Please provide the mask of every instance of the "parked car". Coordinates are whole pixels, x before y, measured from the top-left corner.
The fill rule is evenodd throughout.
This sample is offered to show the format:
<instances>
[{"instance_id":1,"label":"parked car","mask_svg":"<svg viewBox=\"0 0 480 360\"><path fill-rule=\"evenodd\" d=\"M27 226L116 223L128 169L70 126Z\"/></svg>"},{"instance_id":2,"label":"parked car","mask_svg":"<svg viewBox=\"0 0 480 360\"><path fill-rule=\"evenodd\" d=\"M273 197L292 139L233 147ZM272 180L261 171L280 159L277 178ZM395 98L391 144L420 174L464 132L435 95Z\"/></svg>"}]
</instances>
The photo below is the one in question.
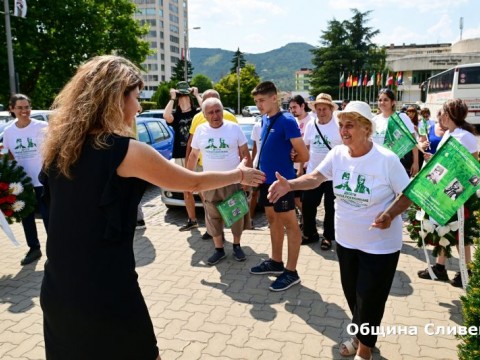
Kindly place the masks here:
<instances>
[{"instance_id":1,"label":"parked car","mask_svg":"<svg viewBox=\"0 0 480 360\"><path fill-rule=\"evenodd\" d=\"M156 109L152 110L147 110L137 115L137 118L159 118L163 119L164 110L162 109Z\"/></svg>"},{"instance_id":2,"label":"parked car","mask_svg":"<svg viewBox=\"0 0 480 360\"><path fill-rule=\"evenodd\" d=\"M11 115L9 111L0 111L0 124L8 122L14 119Z\"/></svg>"},{"instance_id":3,"label":"parked car","mask_svg":"<svg viewBox=\"0 0 480 360\"><path fill-rule=\"evenodd\" d=\"M167 125L166 121L162 119L150 117L150 118L137 116L136 122L137 126L138 140L151 146L164 157L169 160L172 158L174 134L174 132L171 127Z\"/></svg>"},{"instance_id":4,"label":"parked car","mask_svg":"<svg viewBox=\"0 0 480 360\"><path fill-rule=\"evenodd\" d=\"M185 206L184 197L183 192L176 191L162 188L161 191L161 199L167 208L171 208L179 206ZM243 119L239 119L239 124L242 130L247 137L248 145L249 150L251 151L253 147L253 142L251 138L251 133L254 125L256 121L259 121L260 117L254 117L256 118ZM203 207L200 197L197 193L194 193L195 207Z\"/></svg>"},{"instance_id":5,"label":"parked car","mask_svg":"<svg viewBox=\"0 0 480 360\"><path fill-rule=\"evenodd\" d=\"M260 115L260 111L258 110L257 106L245 106L242 110L242 115L245 117L251 117L255 116Z\"/></svg>"},{"instance_id":6,"label":"parked car","mask_svg":"<svg viewBox=\"0 0 480 360\"><path fill-rule=\"evenodd\" d=\"M31 110L30 118L31 118L42 121L48 122L50 116L52 112L51 110Z\"/></svg>"},{"instance_id":7,"label":"parked car","mask_svg":"<svg viewBox=\"0 0 480 360\"><path fill-rule=\"evenodd\" d=\"M235 110L233 108L229 107L224 107L224 111L225 110L229 112L234 115L236 114Z\"/></svg>"}]
</instances>

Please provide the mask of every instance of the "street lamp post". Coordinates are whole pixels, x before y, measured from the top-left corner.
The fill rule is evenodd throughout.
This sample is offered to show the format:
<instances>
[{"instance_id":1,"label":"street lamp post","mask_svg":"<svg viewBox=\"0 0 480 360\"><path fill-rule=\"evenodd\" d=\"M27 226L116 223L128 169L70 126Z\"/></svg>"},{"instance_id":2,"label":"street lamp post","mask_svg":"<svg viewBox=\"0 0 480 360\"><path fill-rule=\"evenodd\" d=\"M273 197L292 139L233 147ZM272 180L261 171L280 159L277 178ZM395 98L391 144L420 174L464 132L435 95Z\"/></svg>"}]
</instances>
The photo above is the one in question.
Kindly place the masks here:
<instances>
[{"instance_id":1,"label":"street lamp post","mask_svg":"<svg viewBox=\"0 0 480 360\"><path fill-rule=\"evenodd\" d=\"M185 31L184 46L184 75L185 81L189 82L188 81L188 61L187 57L188 45L188 31L191 30L198 30L202 28L200 27L195 27L188 29Z\"/></svg>"}]
</instances>

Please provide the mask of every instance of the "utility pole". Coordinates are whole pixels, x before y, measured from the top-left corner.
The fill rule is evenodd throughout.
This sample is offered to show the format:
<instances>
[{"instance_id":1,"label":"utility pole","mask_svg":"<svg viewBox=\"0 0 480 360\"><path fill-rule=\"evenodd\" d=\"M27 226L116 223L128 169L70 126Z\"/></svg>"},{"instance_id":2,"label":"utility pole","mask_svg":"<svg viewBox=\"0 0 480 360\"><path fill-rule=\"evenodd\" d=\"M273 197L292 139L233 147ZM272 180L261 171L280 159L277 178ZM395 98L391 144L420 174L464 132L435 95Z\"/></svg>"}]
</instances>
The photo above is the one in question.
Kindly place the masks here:
<instances>
[{"instance_id":1,"label":"utility pole","mask_svg":"<svg viewBox=\"0 0 480 360\"><path fill-rule=\"evenodd\" d=\"M7 52L8 64L9 76L10 94L12 95L16 93L16 89L15 74L14 67L13 48L11 34L10 13L8 0L4 0L5 20L6 37L7 47Z\"/></svg>"},{"instance_id":2,"label":"utility pole","mask_svg":"<svg viewBox=\"0 0 480 360\"><path fill-rule=\"evenodd\" d=\"M202 28L200 27L193 27L193 28L185 30L184 45L184 79L187 83L188 81L188 61L187 57L188 47L188 30L197 30Z\"/></svg>"}]
</instances>

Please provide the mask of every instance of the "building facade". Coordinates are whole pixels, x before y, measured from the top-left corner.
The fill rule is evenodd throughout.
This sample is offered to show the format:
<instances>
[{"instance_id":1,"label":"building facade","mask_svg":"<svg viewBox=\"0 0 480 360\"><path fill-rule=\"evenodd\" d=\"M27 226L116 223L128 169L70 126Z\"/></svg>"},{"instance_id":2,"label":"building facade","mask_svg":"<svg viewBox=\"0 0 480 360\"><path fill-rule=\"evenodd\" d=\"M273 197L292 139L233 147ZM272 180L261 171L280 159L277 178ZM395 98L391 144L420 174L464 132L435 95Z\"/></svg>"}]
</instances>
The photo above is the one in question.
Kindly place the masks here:
<instances>
[{"instance_id":1,"label":"building facade","mask_svg":"<svg viewBox=\"0 0 480 360\"><path fill-rule=\"evenodd\" d=\"M307 68L301 68L300 70L295 72L295 91L307 91L307 93L310 89L310 77L312 73L312 70Z\"/></svg>"},{"instance_id":2,"label":"building facade","mask_svg":"<svg viewBox=\"0 0 480 360\"><path fill-rule=\"evenodd\" d=\"M403 84L398 86L398 92L397 97L399 102L412 103L424 102L426 94L423 85L428 78L434 75L457 65L475 63L480 63L480 38L462 40L452 44L435 44L415 45L417 44L395 46L393 44L386 49L387 53L387 68L393 71L394 73L403 72Z\"/></svg>"},{"instance_id":3,"label":"building facade","mask_svg":"<svg viewBox=\"0 0 480 360\"><path fill-rule=\"evenodd\" d=\"M160 82L167 81L171 79L172 71L179 59L182 59L185 51L186 53L188 42L188 0L133 0L137 7L137 12L134 17L141 25L145 24L149 24L149 30L144 39L149 42L153 54L149 55L142 65L145 71L143 78L145 84L144 89L141 94L141 99L150 99L157 89Z\"/></svg>"}]
</instances>

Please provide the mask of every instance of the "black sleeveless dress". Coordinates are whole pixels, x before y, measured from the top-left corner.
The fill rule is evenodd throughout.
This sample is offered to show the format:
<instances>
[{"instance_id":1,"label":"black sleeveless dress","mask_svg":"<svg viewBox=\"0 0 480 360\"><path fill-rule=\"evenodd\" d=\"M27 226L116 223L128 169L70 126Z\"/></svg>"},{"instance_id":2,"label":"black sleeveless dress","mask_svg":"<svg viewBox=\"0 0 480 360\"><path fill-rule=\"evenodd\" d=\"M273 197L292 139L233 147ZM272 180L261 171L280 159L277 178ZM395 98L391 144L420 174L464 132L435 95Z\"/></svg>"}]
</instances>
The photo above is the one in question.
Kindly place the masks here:
<instances>
[{"instance_id":1,"label":"black sleeveless dress","mask_svg":"<svg viewBox=\"0 0 480 360\"><path fill-rule=\"evenodd\" d=\"M47 360L100 360L112 359L135 360L155 360L159 353L151 320L137 280L133 247L137 207L146 186L145 182L136 178L123 178L116 175L116 170L126 155L130 138L111 135L107 140L109 147L105 149L94 149L91 139L87 139L80 158L72 170L73 179L68 179L51 170L44 177L45 195L50 206L50 221L46 249L48 259L45 264L45 270L41 290L40 301L44 316L44 334Z\"/></svg>"}]
</instances>

